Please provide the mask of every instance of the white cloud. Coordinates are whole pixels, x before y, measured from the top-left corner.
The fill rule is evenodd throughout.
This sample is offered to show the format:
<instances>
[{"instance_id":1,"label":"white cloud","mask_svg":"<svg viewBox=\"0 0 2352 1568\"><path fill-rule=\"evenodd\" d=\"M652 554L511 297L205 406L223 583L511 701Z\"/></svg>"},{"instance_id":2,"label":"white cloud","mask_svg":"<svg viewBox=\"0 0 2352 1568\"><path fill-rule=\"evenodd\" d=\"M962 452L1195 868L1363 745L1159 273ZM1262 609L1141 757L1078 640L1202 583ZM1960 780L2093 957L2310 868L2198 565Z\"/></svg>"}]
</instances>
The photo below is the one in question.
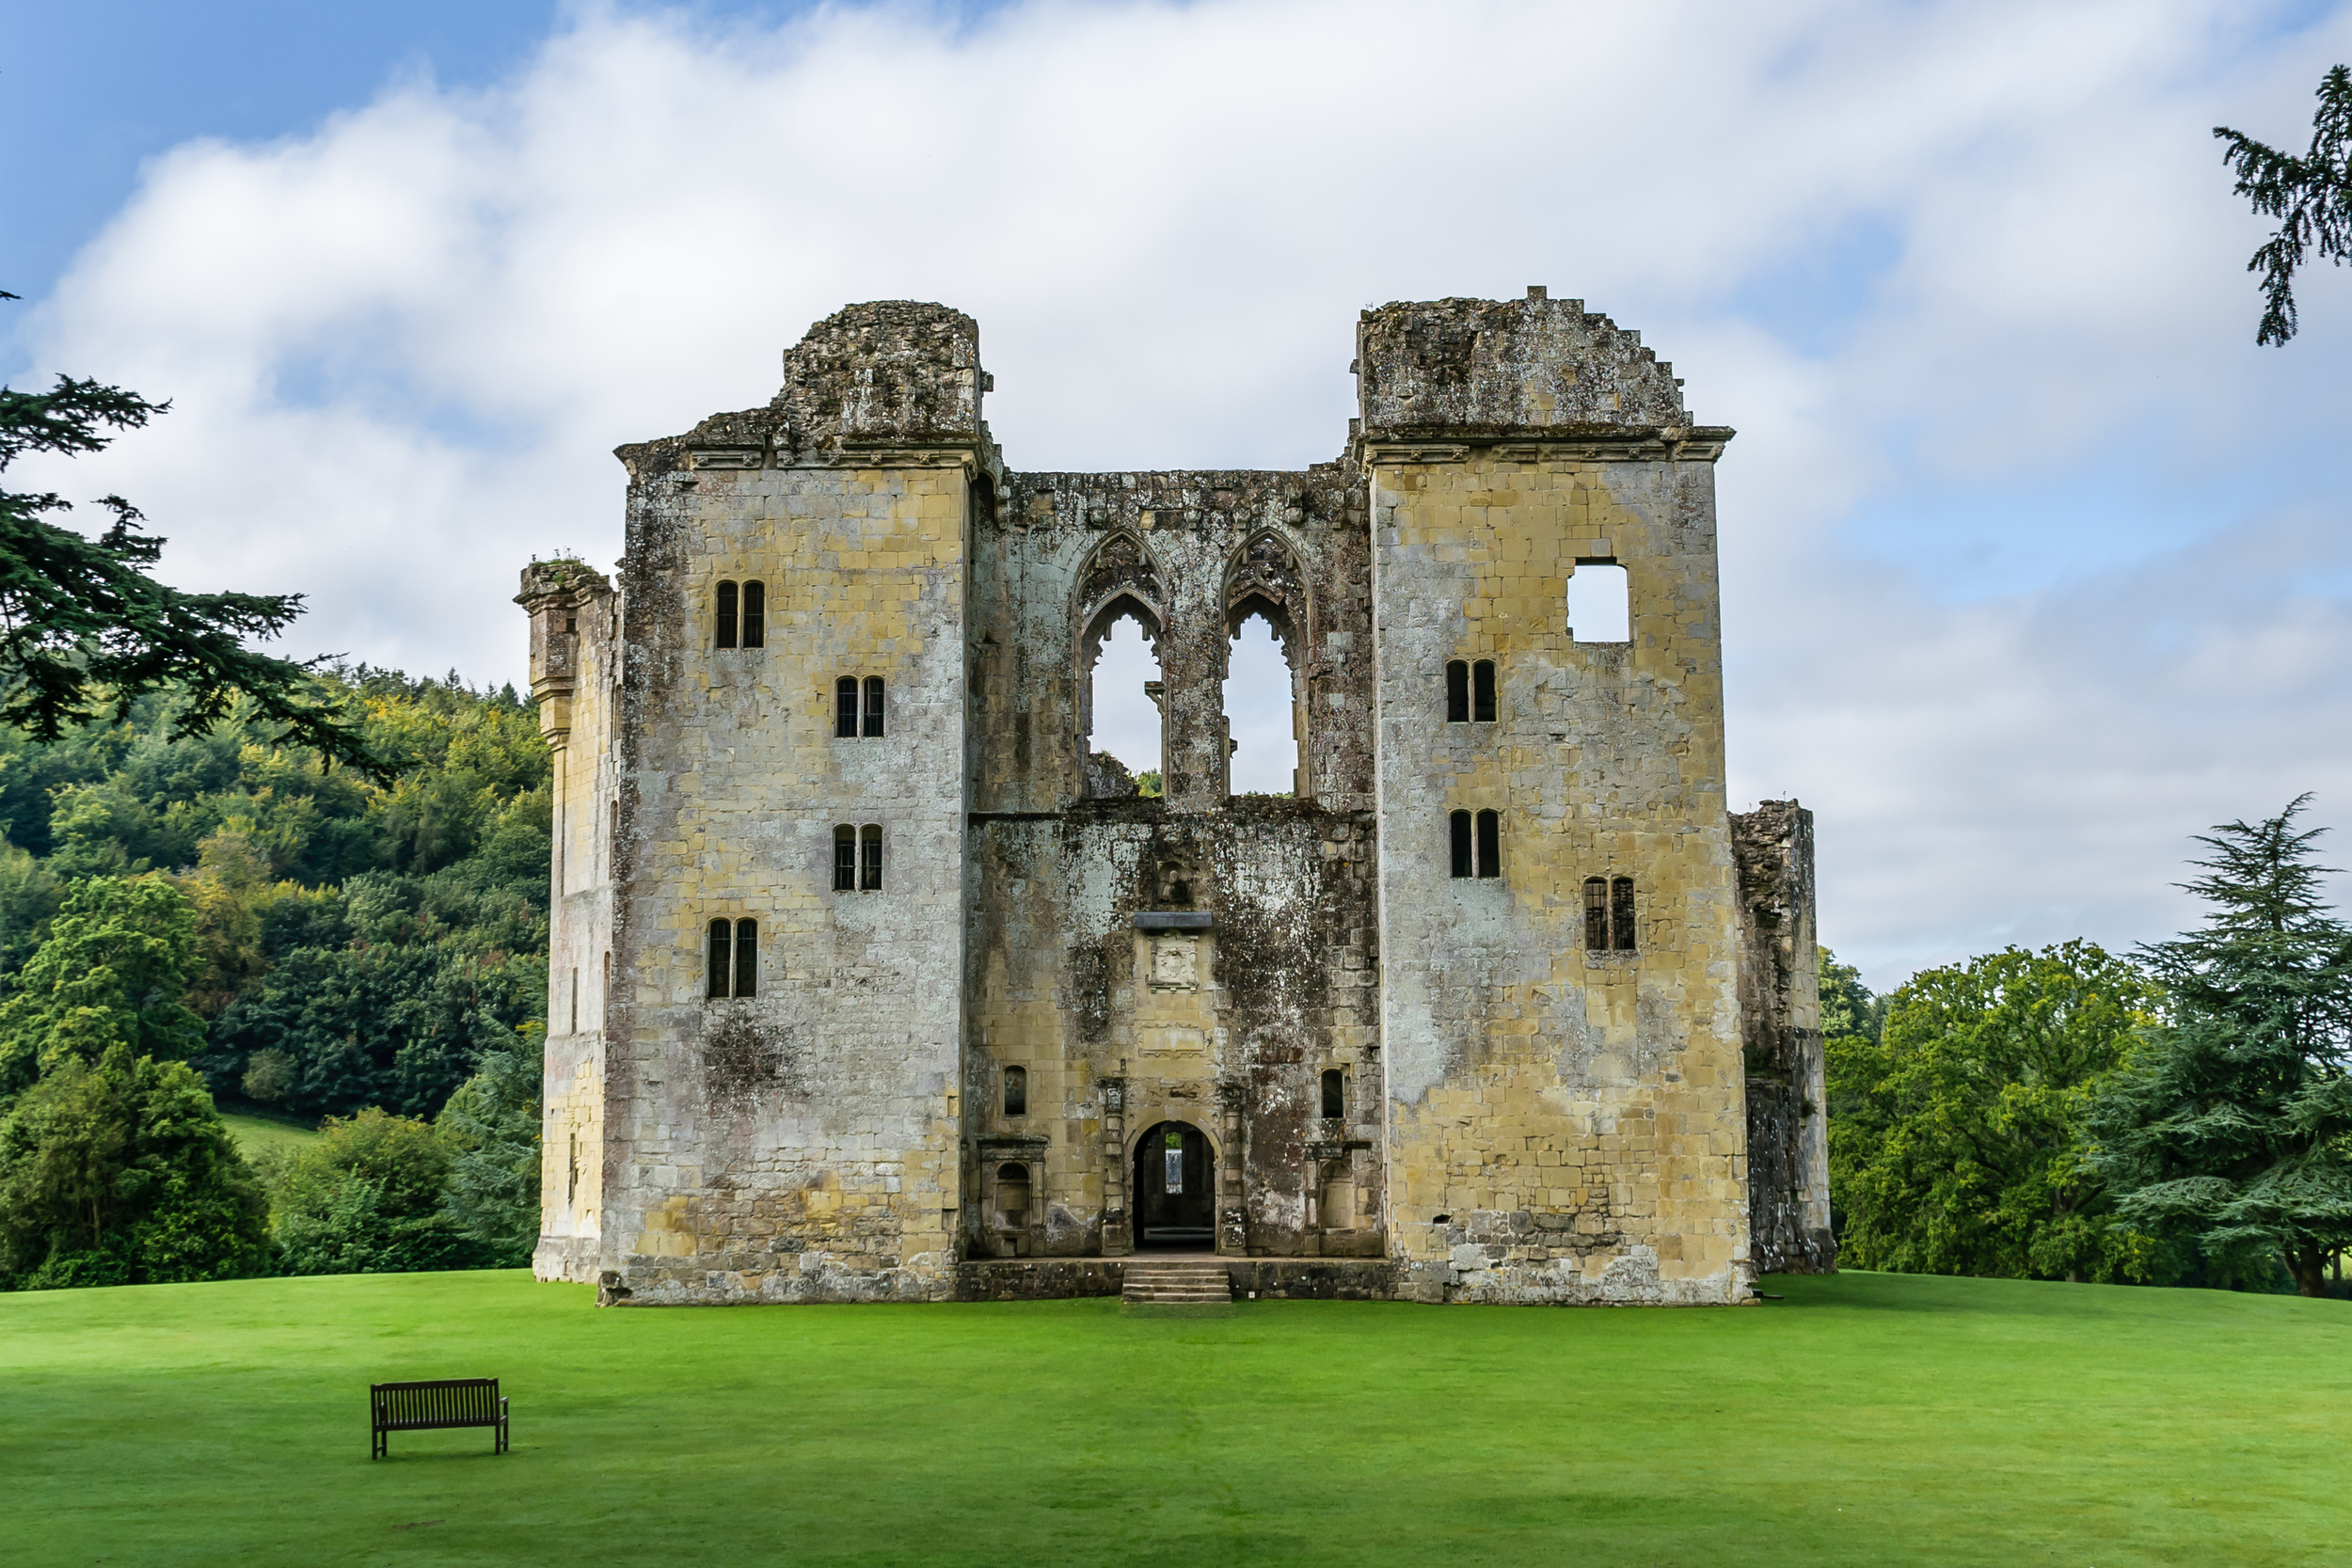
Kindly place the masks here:
<instances>
[{"instance_id":1,"label":"white cloud","mask_svg":"<svg viewBox=\"0 0 2352 1568\"><path fill-rule=\"evenodd\" d=\"M771 395L782 346L850 299L943 298L982 321L993 426L1016 467L1294 466L1331 456L1343 438L1354 310L1387 298L1511 293L1534 281L1608 310L1675 360L1700 415L1742 427L1721 471L1736 796L1797 792L1821 813L1824 932L1882 978L2004 941L2152 936L2184 916L2170 883L2189 831L2319 788L2323 816L2345 822L2347 597L2344 441L2352 290L2324 270L2307 284L2306 337L2283 355L2250 347L2256 299L2239 267L2263 232L2233 198L2206 128L2222 121L2299 147L2320 70L2352 54L2352 16L2285 33L2273 8L2215 1L1640 6L1229 3L1014 5L961 28L924 9L832 9L773 30L590 9L495 91L452 92L411 79L308 135L262 145L190 144L165 157L24 329L30 368L99 375L176 399L175 413L106 456L38 476L78 497L122 489L174 540L167 568L187 585L310 592L295 646L498 679L520 674L523 623L506 600L521 560L561 546L617 552L621 475L608 450Z\"/></svg>"}]
</instances>

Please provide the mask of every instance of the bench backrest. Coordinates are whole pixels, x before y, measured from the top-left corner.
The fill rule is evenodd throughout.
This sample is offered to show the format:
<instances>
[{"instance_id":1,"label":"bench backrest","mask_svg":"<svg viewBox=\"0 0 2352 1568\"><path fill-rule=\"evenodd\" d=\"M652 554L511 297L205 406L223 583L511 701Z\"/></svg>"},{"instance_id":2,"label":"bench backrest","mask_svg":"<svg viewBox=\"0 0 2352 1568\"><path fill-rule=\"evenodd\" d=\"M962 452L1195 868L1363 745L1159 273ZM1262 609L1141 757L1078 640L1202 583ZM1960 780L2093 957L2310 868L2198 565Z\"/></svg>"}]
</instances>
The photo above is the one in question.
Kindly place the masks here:
<instances>
[{"instance_id":1,"label":"bench backrest","mask_svg":"<svg viewBox=\"0 0 2352 1568\"><path fill-rule=\"evenodd\" d=\"M493 1378L400 1383L371 1386L372 1406L377 1424L426 1424L471 1422L496 1422L499 1403L499 1380Z\"/></svg>"}]
</instances>

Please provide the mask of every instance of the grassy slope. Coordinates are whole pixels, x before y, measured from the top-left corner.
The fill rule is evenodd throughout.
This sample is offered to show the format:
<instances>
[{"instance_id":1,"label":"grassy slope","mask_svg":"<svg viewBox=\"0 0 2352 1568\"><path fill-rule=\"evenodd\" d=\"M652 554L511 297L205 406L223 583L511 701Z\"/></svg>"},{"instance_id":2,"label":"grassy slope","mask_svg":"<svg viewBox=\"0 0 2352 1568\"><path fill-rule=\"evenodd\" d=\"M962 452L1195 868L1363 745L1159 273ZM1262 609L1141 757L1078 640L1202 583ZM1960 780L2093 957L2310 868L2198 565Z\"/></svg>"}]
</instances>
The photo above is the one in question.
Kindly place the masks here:
<instances>
[{"instance_id":1,"label":"grassy slope","mask_svg":"<svg viewBox=\"0 0 2352 1568\"><path fill-rule=\"evenodd\" d=\"M269 1149L280 1148L291 1149L311 1141L319 1135L315 1125L294 1118L243 1112L223 1111L221 1115L243 1152L249 1157Z\"/></svg>"},{"instance_id":2,"label":"grassy slope","mask_svg":"<svg viewBox=\"0 0 2352 1568\"><path fill-rule=\"evenodd\" d=\"M586 1288L541 1286L517 1274L297 1279L0 1296L0 1461L9 1496L0 1540L9 1562L562 1563L2291 1563L2324 1560L2352 1531L2343 1465L2352 1423L2352 1306L2288 1298L1866 1275L1783 1282L1787 1302L1740 1310L1589 1311L1269 1302L1219 1320L1122 1319L1114 1304L596 1311ZM364 1386L373 1379L501 1375L515 1405L515 1452L492 1459L486 1433L395 1435L391 1463L368 1461Z\"/></svg>"}]
</instances>

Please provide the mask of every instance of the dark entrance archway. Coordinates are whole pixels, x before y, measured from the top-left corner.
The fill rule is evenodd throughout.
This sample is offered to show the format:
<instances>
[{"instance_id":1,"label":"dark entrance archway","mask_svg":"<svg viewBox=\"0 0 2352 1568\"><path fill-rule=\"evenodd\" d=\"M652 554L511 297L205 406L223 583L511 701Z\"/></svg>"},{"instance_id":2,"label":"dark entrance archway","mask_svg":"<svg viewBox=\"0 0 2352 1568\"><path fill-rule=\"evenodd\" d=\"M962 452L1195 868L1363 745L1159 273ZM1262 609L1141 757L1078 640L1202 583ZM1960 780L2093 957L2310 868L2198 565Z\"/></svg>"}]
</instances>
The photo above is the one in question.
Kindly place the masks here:
<instances>
[{"instance_id":1,"label":"dark entrance archway","mask_svg":"<svg viewBox=\"0 0 2352 1568\"><path fill-rule=\"evenodd\" d=\"M1213 1250L1215 1242L1214 1164L1208 1139L1200 1130L1184 1122L1166 1121L1150 1128L1136 1143L1134 1161L1135 1246L1139 1250L1153 1249Z\"/></svg>"}]
</instances>

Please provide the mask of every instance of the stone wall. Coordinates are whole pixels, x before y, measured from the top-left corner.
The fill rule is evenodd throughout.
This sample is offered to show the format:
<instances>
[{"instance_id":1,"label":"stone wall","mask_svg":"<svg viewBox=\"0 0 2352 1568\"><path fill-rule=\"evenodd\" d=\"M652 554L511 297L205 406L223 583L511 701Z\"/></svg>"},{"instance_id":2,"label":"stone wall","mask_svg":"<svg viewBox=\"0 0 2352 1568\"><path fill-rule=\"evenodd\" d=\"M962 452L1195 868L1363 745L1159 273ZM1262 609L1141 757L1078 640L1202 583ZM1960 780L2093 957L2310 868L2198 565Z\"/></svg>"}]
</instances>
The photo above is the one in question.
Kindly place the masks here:
<instances>
[{"instance_id":1,"label":"stone wall","mask_svg":"<svg viewBox=\"0 0 2352 1568\"><path fill-rule=\"evenodd\" d=\"M1758 1274L1835 1272L1836 1248L1830 1230L1824 1054L1820 1022L1812 814L1788 800L1762 802L1755 811L1729 817L1740 888L1740 980L1749 1135L1751 1223Z\"/></svg>"}]
</instances>

